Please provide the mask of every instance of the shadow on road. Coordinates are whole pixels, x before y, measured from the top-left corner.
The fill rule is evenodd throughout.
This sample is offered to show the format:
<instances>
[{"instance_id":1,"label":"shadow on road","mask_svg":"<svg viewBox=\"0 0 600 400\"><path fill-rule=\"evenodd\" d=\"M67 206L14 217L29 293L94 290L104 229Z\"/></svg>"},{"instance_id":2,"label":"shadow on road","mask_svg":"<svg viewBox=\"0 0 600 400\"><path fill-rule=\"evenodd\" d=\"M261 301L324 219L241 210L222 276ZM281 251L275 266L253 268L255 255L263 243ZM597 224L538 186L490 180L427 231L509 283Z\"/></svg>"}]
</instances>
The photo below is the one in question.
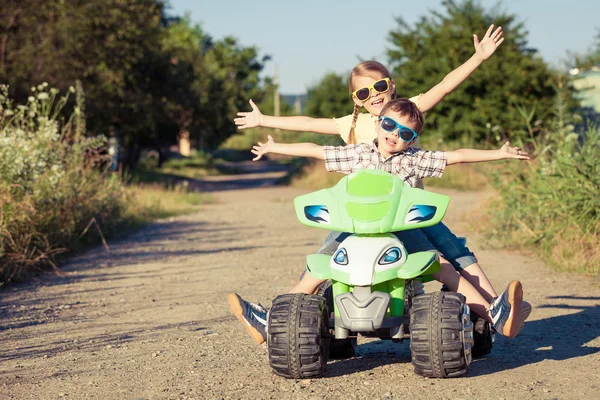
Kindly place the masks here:
<instances>
[{"instance_id":1,"label":"shadow on road","mask_svg":"<svg viewBox=\"0 0 600 400\"><path fill-rule=\"evenodd\" d=\"M600 297L552 296L547 299L563 299L571 304L543 305L536 308L552 308L566 312L570 311L574 312L534 321L528 321L520 335L514 339L508 340L498 335L492 354L473 362L469 369L467 376L482 376L541 362L545 360L561 361L600 353L600 348L588 344L600 337ZM374 341L357 347L356 356L350 359L330 362L326 377L340 376L373 369L389 364L410 362L411 358L408 341L396 344L386 341ZM577 305L576 301L594 301L599 304L589 306Z\"/></svg>"}]
</instances>

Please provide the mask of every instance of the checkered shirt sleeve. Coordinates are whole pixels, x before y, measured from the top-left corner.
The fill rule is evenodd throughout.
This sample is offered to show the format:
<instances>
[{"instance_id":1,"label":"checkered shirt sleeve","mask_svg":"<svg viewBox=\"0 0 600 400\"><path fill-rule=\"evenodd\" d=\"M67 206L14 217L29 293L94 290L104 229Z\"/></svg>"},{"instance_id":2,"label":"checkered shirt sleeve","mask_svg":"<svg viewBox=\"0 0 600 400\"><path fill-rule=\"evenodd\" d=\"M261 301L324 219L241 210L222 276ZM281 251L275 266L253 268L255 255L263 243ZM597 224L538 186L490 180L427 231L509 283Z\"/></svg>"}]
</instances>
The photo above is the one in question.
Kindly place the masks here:
<instances>
[{"instance_id":1,"label":"checkered shirt sleeve","mask_svg":"<svg viewBox=\"0 0 600 400\"><path fill-rule=\"evenodd\" d=\"M330 172L337 172L345 174L349 174L355 171L361 154L367 151L368 145L360 143L362 144L358 144L343 146L324 146L324 157L326 170Z\"/></svg>"},{"instance_id":2,"label":"checkered shirt sleeve","mask_svg":"<svg viewBox=\"0 0 600 400\"><path fill-rule=\"evenodd\" d=\"M441 178L446 167L447 163L447 159L446 152L442 151L428 151L420 149L413 149L413 165L414 173L417 178L425 178L430 177Z\"/></svg>"}]
</instances>

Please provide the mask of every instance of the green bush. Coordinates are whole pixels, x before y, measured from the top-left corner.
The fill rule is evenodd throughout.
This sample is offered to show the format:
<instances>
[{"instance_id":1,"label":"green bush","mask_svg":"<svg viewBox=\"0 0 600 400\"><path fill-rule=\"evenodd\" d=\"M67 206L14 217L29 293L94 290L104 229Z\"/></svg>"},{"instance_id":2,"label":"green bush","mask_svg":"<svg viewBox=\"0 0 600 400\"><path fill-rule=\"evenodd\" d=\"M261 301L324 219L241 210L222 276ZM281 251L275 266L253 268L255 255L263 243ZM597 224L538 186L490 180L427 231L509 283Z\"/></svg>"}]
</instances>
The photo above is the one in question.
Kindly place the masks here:
<instances>
[{"instance_id":1,"label":"green bush","mask_svg":"<svg viewBox=\"0 0 600 400\"><path fill-rule=\"evenodd\" d=\"M492 207L493 228L491 236L510 246L534 248L549 263L559 268L597 275L600 269L600 249L598 245L600 236L600 132L596 127L579 134L574 132L571 125L558 125L530 144L536 159L527 165L507 163L501 173L496 175L494 182L502 199L502 204Z\"/></svg>"},{"instance_id":2,"label":"green bush","mask_svg":"<svg viewBox=\"0 0 600 400\"><path fill-rule=\"evenodd\" d=\"M101 151L105 143L105 137L84 137L85 125L83 113L83 95L81 91L77 92L77 103L70 118L66 120L59 120L60 113L70 94L57 99L58 91L44 84L31 88L32 94L25 105L14 106L8 97L6 87L0 87L0 284L21 278L40 268L54 266L53 256L74 247L91 221L106 226L113 215L118 214L122 191L120 179L115 175L105 177L100 166L108 161Z\"/></svg>"}]
</instances>

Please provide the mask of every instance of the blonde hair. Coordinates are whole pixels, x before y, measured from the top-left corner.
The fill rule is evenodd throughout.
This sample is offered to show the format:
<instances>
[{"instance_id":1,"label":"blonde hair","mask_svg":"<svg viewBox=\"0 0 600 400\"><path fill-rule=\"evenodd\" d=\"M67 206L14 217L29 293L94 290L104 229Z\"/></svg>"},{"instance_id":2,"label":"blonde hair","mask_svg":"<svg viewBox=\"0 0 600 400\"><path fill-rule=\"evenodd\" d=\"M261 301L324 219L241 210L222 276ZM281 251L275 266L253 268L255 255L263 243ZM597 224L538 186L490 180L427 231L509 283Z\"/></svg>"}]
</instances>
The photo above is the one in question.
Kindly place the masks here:
<instances>
[{"instance_id":1,"label":"blonde hair","mask_svg":"<svg viewBox=\"0 0 600 400\"><path fill-rule=\"evenodd\" d=\"M350 87L350 97L355 89L353 86L353 79L357 76L367 76L371 72L376 72L380 74L385 78L391 78L391 75L385 66L377 61L370 60L368 61L364 61L355 66L351 72L349 81ZM356 123L360 106L354 103L353 117L347 143L352 144L356 144L355 129ZM395 88L392 94L392 99L396 97Z\"/></svg>"}]
</instances>

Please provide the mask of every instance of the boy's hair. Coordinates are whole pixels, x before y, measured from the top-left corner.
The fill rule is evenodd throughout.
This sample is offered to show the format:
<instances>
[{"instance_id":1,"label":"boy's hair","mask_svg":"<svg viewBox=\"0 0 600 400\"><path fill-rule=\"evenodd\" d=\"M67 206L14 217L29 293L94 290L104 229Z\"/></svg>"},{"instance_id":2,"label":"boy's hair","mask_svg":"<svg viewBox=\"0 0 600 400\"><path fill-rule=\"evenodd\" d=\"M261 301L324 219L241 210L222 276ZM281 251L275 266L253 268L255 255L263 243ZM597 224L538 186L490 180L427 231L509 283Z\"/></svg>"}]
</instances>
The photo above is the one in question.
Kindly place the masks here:
<instances>
[{"instance_id":1,"label":"boy's hair","mask_svg":"<svg viewBox=\"0 0 600 400\"><path fill-rule=\"evenodd\" d=\"M387 103L380 112L380 116L382 116L389 112L395 112L407 118L411 122L415 124L415 132L420 133L422 129L424 120L423 115L415 103L410 100L406 98L396 98Z\"/></svg>"},{"instance_id":2,"label":"boy's hair","mask_svg":"<svg viewBox=\"0 0 600 400\"><path fill-rule=\"evenodd\" d=\"M391 78L390 73L384 65L376 61L363 61L354 67L350 75L350 96L355 89L353 86L353 78L357 76L366 76L370 72L377 72L382 75L383 78ZM360 106L354 103L353 117L348 140L348 144L356 144L355 131L356 123ZM395 90L392 94L392 99L394 99L396 95Z\"/></svg>"}]
</instances>

